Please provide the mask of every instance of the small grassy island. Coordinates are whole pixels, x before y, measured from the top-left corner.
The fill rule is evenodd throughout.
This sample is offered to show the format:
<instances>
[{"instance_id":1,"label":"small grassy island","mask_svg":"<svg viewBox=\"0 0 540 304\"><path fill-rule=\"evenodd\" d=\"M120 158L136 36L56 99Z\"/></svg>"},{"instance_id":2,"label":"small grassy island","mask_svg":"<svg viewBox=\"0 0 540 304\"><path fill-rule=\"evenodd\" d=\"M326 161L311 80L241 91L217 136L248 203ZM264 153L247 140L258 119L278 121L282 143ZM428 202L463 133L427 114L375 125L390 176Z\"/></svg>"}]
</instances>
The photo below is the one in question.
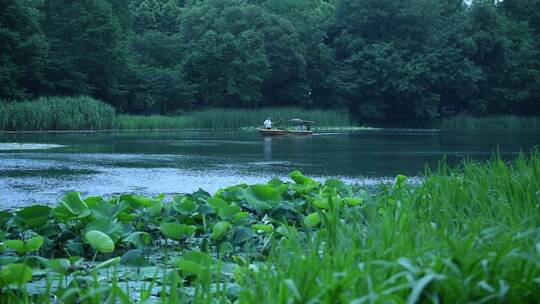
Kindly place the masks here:
<instances>
[{"instance_id":1,"label":"small grassy island","mask_svg":"<svg viewBox=\"0 0 540 304\"><path fill-rule=\"evenodd\" d=\"M221 189L212 195L202 190L186 195L147 197L127 194L108 198L68 193L56 206L34 205L18 210L0 210L0 303L211 303L284 303L387 302L402 303L435 302L448 303L481 302L533 303L540 301L540 215L540 155L536 152L507 163L496 157L485 163L464 162L458 169L451 169L442 163L435 173L427 173L421 185L410 185L405 176L398 175L392 185L381 185L378 191L371 193L335 179L319 182L296 171L290 173L291 182L274 179L265 184L240 184Z\"/></svg>"}]
</instances>

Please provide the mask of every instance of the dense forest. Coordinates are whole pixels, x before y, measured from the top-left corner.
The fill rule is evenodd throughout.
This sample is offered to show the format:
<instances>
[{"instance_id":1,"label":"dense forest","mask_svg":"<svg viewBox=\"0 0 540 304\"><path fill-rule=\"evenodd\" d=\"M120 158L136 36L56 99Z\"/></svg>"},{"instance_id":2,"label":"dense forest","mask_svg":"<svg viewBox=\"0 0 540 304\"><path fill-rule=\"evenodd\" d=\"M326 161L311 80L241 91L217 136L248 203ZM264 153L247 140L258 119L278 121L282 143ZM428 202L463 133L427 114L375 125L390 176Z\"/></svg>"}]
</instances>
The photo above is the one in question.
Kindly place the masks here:
<instances>
[{"instance_id":1,"label":"dense forest","mask_svg":"<svg viewBox=\"0 0 540 304\"><path fill-rule=\"evenodd\" d=\"M237 107L300 106L310 108L344 108L359 119L384 121L406 119L434 119L446 108L477 115L503 114L540 115L540 0L471 1L453 0L0 0L0 98L9 102L42 96L87 95L103 100L122 112L146 114L182 112L213 107Z\"/></svg>"}]
</instances>

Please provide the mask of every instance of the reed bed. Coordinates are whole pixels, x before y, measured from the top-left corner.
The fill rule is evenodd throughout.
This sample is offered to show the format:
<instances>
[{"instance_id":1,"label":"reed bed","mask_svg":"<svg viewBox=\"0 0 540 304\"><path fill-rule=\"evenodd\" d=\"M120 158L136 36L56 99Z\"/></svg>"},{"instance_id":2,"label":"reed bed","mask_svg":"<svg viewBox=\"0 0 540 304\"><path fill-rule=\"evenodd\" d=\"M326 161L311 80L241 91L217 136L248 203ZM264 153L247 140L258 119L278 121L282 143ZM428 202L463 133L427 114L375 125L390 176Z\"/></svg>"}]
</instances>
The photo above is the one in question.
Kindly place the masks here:
<instances>
[{"instance_id":1,"label":"reed bed","mask_svg":"<svg viewBox=\"0 0 540 304\"><path fill-rule=\"evenodd\" d=\"M345 112L333 110L310 110L293 107L283 107L279 108L241 109L210 109L193 112L187 115L191 121L192 128L221 129L237 129L249 127L260 127L266 118L270 117L276 127L281 127L286 126L290 124L288 120L295 118L299 118L316 122L315 126L338 127L353 126L352 122L348 114Z\"/></svg>"},{"instance_id":2,"label":"reed bed","mask_svg":"<svg viewBox=\"0 0 540 304\"><path fill-rule=\"evenodd\" d=\"M85 96L77 97L41 97L37 99L17 102L0 102L0 126L2 130L11 131L34 131L57 130L93 130L110 129L115 126L115 112L114 108L101 101Z\"/></svg>"},{"instance_id":3,"label":"reed bed","mask_svg":"<svg viewBox=\"0 0 540 304\"><path fill-rule=\"evenodd\" d=\"M449 118L444 118L441 122L440 128L445 129L540 129L540 117L523 117L510 115L486 117L477 117L466 115L459 115Z\"/></svg>"},{"instance_id":4,"label":"reed bed","mask_svg":"<svg viewBox=\"0 0 540 304\"><path fill-rule=\"evenodd\" d=\"M152 115L148 116L130 115L118 115L116 119L116 128L125 130L136 129L183 129L191 127L191 119L185 116L174 116Z\"/></svg>"}]
</instances>

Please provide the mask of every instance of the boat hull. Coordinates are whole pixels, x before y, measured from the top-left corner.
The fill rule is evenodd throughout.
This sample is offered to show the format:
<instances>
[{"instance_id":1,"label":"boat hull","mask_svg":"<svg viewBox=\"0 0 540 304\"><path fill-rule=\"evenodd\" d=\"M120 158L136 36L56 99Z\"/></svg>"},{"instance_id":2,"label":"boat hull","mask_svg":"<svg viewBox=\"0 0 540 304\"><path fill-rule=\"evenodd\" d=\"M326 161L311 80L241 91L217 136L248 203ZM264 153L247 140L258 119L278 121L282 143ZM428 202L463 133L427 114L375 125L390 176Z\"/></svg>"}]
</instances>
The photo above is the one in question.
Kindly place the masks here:
<instances>
[{"instance_id":1,"label":"boat hull","mask_svg":"<svg viewBox=\"0 0 540 304\"><path fill-rule=\"evenodd\" d=\"M265 136L285 136L283 135L292 136L301 136L312 135L314 131L302 130L293 130L273 129L258 129L260 135Z\"/></svg>"},{"instance_id":2,"label":"boat hull","mask_svg":"<svg viewBox=\"0 0 540 304\"><path fill-rule=\"evenodd\" d=\"M264 136L281 136L286 134L286 132L285 130L277 129L258 129L259 133L260 134Z\"/></svg>"}]
</instances>

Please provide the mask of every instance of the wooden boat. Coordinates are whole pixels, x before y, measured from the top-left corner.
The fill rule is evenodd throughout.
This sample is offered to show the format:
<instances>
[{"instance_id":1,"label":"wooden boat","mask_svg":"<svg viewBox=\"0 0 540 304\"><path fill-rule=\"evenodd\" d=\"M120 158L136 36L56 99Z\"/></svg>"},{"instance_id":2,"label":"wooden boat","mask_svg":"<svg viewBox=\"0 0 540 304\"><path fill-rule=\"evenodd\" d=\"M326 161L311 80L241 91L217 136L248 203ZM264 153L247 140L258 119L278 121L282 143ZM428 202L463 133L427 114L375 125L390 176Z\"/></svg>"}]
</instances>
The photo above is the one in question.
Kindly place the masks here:
<instances>
[{"instance_id":1,"label":"wooden boat","mask_svg":"<svg viewBox=\"0 0 540 304\"><path fill-rule=\"evenodd\" d=\"M258 130L261 135L266 136L278 136L285 135L287 131L286 131L282 129L269 129L259 128Z\"/></svg>"}]
</instances>

